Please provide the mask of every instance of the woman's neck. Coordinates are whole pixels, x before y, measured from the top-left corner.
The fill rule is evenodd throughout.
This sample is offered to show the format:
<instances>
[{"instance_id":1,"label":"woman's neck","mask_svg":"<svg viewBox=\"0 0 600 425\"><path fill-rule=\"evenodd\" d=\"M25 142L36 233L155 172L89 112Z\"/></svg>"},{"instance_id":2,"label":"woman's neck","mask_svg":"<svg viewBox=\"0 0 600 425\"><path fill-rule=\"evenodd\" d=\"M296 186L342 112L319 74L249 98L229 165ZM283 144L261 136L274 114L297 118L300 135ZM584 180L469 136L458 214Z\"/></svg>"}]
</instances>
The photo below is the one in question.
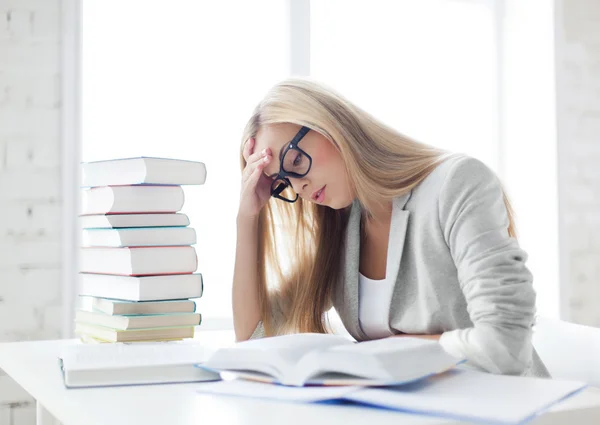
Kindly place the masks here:
<instances>
[{"instance_id":1,"label":"woman's neck","mask_svg":"<svg viewBox=\"0 0 600 425\"><path fill-rule=\"evenodd\" d=\"M393 205L393 201L385 201L387 202L382 202L375 206L375 208L370 210L366 217L365 217L368 222L375 225L386 223L390 220L392 213Z\"/></svg>"},{"instance_id":2,"label":"woman's neck","mask_svg":"<svg viewBox=\"0 0 600 425\"><path fill-rule=\"evenodd\" d=\"M392 210L393 205L391 201L388 203L378 205L380 206L375 210L369 211L369 213L364 212L362 219L362 233L363 239L367 237L368 233L381 231L389 228L391 222Z\"/></svg>"}]
</instances>

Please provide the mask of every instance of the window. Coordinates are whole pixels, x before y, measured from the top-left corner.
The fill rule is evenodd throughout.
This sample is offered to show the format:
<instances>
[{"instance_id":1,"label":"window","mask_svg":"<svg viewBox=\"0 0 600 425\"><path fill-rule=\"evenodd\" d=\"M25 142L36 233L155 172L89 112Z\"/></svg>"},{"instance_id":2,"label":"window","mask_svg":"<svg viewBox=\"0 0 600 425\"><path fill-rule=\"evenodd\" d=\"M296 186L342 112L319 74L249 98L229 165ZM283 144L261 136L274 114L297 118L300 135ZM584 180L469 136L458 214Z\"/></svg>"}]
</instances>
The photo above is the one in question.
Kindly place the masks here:
<instances>
[{"instance_id":1,"label":"window","mask_svg":"<svg viewBox=\"0 0 600 425\"><path fill-rule=\"evenodd\" d=\"M83 1L82 70L82 161L89 161L122 157L148 156L169 157L202 161L207 165L207 185L185 188L186 202L182 211L188 214L198 237L197 251L200 271L205 280L205 298L200 300L199 307L209 327L212 319L231 316L231 284L233 276L236 229L235 223L240 191L239 149L242 130L253 109L269 87L287 75L285 44L285 3L276 0L247 2L237 1L130 1L105 0L101 2Z\"/></svg>"},{"instance_id":2,"label":"window","mask_svg":"<svg viewBox=\"0 0 600 425\"><path fill-rule=\"evenodd\" d=\"M497 169L497 115L496 92L497 88L494 10L484 1L431 0L406 1L373 0L368 2L352 0L332 0L311 2L311 73L314 77L327 82L356 104L399 131L420 141L450 150L467 153L482 160L493 168Z\"/></svg>"}]
</instances>

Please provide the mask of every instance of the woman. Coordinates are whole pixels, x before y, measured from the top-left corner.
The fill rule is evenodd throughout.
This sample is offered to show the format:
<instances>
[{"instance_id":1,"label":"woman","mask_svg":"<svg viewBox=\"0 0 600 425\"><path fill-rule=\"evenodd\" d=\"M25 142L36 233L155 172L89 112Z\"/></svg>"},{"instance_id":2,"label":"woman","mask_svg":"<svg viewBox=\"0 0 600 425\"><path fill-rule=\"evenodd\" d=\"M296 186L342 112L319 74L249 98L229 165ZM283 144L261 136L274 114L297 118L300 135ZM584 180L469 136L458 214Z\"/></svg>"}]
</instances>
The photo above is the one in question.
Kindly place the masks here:
<instances>
[{"instance_id":1,"label":"woman","mask_svg":"<svg viewBox=\"0 0 600 425\"><path fill-rule=\"evenodd\" d=\"M257 107L243 132L241 155L243 178L237 224L238 236L233 288L234 323L237 340L294 332L326 332L325 312L333 305L349 333L358 341L395 336L415 336L438 340L449 353L466 358L472 366L494 373L545 376L549 375L532 347L531 336L535 310L535 296L531 275L525 265L527 256L517 243L511 209L497 176L481 162L463 155L454 155L416 142L381 123L333 91L308 79L289 79L273 87Z\"/></svg>"}]
</instances>

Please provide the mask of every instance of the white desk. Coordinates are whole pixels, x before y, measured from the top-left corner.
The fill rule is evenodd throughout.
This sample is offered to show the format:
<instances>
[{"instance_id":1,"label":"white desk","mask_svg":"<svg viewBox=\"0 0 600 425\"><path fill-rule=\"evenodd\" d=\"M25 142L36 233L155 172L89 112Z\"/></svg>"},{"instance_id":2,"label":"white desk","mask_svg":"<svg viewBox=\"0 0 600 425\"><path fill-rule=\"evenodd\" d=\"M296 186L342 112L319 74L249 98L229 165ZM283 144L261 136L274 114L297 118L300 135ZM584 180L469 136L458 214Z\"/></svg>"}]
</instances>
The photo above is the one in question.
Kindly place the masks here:
<instances>
[{"instance_id":1,"label":"white desk","mask_svg":"<svg viewBox=\"0 0 600 425\"><path fill-rule=\"evenodd\" d=\"M257 425L280 424L291 425L342 424L346 425L391 424L425 425L440 424L457 424L457 422L366 407L285 403L280 402L201 394L194 392L200 384L178 384L82 389L65 389L57 359L62 347L71 344L78 344L78 340L47 341L8 343L0 344L0 367L37 400L37 423L45 425L54 423L54 418L66 425L195 425L209 423L221 425ZM588 424L600 425L600 389L588 389L556 407L550 412L532 422L537 425ZM219 332L203 331L198 338L212 345L221 345L231 336Z\"/></svg>"}]
</instances>

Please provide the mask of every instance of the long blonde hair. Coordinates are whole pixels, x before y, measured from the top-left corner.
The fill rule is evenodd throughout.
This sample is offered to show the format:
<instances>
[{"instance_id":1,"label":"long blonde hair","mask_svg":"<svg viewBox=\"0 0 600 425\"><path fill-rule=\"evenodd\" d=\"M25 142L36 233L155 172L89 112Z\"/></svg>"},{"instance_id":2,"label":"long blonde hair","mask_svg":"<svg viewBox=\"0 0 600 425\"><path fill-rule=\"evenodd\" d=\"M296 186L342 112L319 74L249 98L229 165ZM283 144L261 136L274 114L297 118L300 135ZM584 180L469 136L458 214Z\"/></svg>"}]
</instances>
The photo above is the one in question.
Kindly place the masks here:
<instances>
[{"instance_id":1,"label":"long blonde hair","mask_svg":"<svg viewBox=\"0 0 600 425\"><path fill-rule=\"evenodd\" d=\"M345 164L351 188L367 217L380 206L410 191L448 157L448 152L418 142L385 125L326 86L306 78L291 78L274 86L255 109L243 132L240 154L242 171L246 165L242 152L244 142L257 134L262 126L283 123L291 123L307 127L323 135L337 148ZM292 205L271 197L259 215L258 282L261 315L267 335L289 332L327 332L323 314L330 308L333 287L341 278L343 239L348 210L336 210L300 199ZM281 329L274 329L271 316L271 303L276 301L285 316ZM508 230L511 236L515 236L513 214L506 195L504 199L510 223ZM285 274L281 264L291 259L289 269Z\"/></svg>"}]
</instances>

